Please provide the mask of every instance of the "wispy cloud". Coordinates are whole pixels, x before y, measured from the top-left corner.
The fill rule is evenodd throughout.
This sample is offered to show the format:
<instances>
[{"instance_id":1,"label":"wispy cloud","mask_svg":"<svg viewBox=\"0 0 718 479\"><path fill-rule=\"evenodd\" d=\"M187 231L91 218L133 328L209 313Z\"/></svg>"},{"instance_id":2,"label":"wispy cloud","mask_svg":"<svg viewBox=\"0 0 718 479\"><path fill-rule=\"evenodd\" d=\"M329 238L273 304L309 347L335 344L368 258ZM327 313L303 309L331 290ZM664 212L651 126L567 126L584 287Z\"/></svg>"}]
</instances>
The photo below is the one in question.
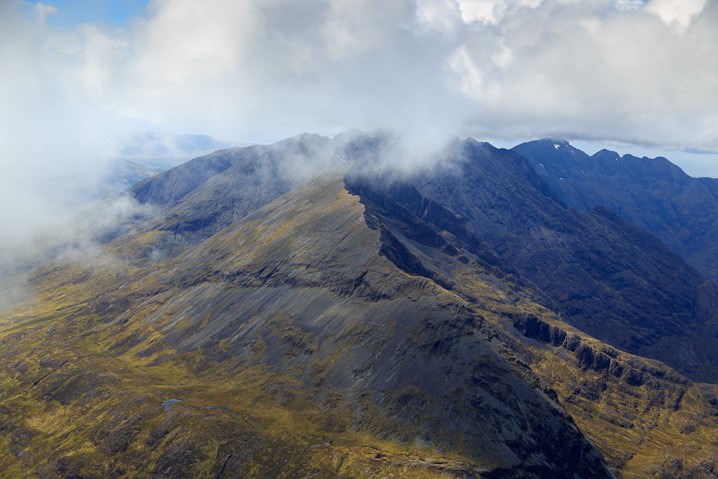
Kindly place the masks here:
<instances>
[{"instance_id":1,"label":"wispy cloud","mask_svg":"<svg viewBox=\"0 0 718 479\"><path fill-rule=\"evenodd\" d=\"M615 8L620 11L636 10L644 6L647 0L615 0Z\"/></svg>"},{"instance_id":2,"label":"wispy cloud","mask_svg":"<svg viewBox=\"0 0 718 479\"><path fill-rule=\"evenodd\" d=\"M36 2L35 14L22 2L0 2L0 122L3 136L0 145L1 243L18 242L66 214L70 198L100 175L105 160L114 154L113 133L145 130L202 133L237 141L271 141L304 131L332 134L351 127L397 129L419 146L439 142L451 135L517 139L552 136L641 143L660 147L718 149L718 68L713 47L718 44L718 3L699 0L651 0L646 3L624 0L372 0L310 1L276 0L152 0L145 16L120 26L87 23L68 29L47 26L40 18L53 10Z\"/></svg>"},{"instance_id":3,"label":"wispy cloud","mask_svg":"<svg viewBox=\"0 0 718 479\"><path fill-rule=\"evenodd\" d=\"M35 13L43 20L49 15L53 15L58 13L57 7L38 2L36 3L31 3L27 2Z\"/></svg>"},{"instance_id":4,"label":"wispy cloud","mask_svg":"<svg viewBox=\"0 0 718 479\"><path fill-rule=\"evenodd\" d=\"M59 74L66 88L141 129L209 132L224 138L263 140L275 139L304 130L332 133L343 128L404 127L506 137L570 134L648 143L713 147L718 143L716 128L718 67L711 48L718 39L717 4L700 0L618 0L397 0L393 1L361 0L292 2L288 1L167 0L150 2L147 17L122 29L86 25L71 32L49 32L47 53L61 57Z\"/></svg>"}]
</instances>

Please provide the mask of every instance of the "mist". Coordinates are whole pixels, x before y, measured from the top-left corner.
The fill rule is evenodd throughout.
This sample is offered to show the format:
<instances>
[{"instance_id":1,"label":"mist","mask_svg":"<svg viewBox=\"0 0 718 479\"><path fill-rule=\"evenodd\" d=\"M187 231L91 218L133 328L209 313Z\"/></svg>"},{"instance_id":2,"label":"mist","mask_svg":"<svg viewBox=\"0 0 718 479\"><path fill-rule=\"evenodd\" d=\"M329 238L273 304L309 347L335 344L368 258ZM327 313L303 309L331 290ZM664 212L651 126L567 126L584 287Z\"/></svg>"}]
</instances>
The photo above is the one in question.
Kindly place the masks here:
<instances>
[{"instance_id":1,"label":"mist","mask_svg":"<svg viewBox=\"0 0 718 479\"><path fill-rule=\"evenodd\" d=\"M270 143L305 131L330 136L351 128L390 130L403 140L395 155L405 170L423 166L450 138L470 136L509 143L547 136L599 143L605 141L675 150L718 150L718 68L713 47L718 43L718 2L701 0L582 0L357 0L296 2L288 0L149 0L145 13L118 26L87 22L61 28L48 26L47 18L62 14L62 6L47 3L12 0L0 3L0 204L0 257L13 257L17 248L27 248L38 238L86 233L74 221L114 159L122 154L117 135L141 131L205 134L232 142ZM704 172L718 176L718 165L708 165L702 155Z\"/></svg>"}]
</instances>

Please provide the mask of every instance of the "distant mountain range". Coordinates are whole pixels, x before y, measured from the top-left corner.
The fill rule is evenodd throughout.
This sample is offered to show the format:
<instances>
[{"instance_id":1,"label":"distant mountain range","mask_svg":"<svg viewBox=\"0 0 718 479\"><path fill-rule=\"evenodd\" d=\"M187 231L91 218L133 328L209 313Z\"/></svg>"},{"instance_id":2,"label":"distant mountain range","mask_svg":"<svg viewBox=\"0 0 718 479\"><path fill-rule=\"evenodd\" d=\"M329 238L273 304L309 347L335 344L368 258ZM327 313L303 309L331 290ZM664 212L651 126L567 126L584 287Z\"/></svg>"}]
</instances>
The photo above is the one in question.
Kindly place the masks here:
<instances>
[{"instance_id":1,"label":"distant mountain range","mask_svg":"<svg viewBox=\"0 0 718 479\"><path fill-rule=\"evenodd\" d=\"M718 346L718 293L711 269L677 246L685 244L701 251L700 241L687 239L699 226L706 231L718 208L707 200L694 202L687 191L712 182L691 179L663 160L608 159L607 152L589 157L562 141L542 140L504 151L471 139L450 143L434 167L406 172L392 168L392 136L354 132L330 138L304 134L275 144L223 149L137 182L126 194L157 213L105 241L100 256L61 259L33 271L34 298L4 313L0 320L1 437L10 447L0 454L0 468L10 476L65 477L377 477L506 478L643 477L710 478L718 472ZM656 232L675 224L688 225L673 244ZM710 257L713 245L704 240L703 254ZM675 206L660 217L659 204Z\"/></svg>"},{"instance_id":2,"label":"distant mountain range","mask_svg":"<svg viewBox=\"0 0 718 479\"><path fill-rule=\"evenodd\" d=\"M705 276L714 281L718 280L718 185L718 179L706 178L692 178L665 158L640 158L629 155L621 156L615 152L604 150L590 156L563 141L546 139L517 145L513 150L527 158L537 173L551 188L565 205L576 209L589 211L601 205L659 239L668 247L682 256Z\"/></svg>"},{"instance_id":3,"label":"distant mountain range","mask_svg":"<svg viewBox=\"0 0 718 479\"><path fill-rule=\"evenodd\" d=\"M119 156L111 163L109 171L100 188L98 196L105 198L115 196L139 181L183 163L193 158L221 149L241 146L236 143L220 140L204 135L177 134L154 132L137 132L126 134L120 137Z\"/></svg>"},{"instance_id":4,"label":"distant mountain range","mask_svg":"<svg viewBox=\"0 0 718 479\"><path fill-rule=\"evenodd\" d=\"M220 149L242 146L236 143L217 139L206 135L180 134L156 132L136 132L123 135L120 139L120 157L129 160L156 161L158 166L174 166L197 156Z\"/></svg>"}]
</instances>

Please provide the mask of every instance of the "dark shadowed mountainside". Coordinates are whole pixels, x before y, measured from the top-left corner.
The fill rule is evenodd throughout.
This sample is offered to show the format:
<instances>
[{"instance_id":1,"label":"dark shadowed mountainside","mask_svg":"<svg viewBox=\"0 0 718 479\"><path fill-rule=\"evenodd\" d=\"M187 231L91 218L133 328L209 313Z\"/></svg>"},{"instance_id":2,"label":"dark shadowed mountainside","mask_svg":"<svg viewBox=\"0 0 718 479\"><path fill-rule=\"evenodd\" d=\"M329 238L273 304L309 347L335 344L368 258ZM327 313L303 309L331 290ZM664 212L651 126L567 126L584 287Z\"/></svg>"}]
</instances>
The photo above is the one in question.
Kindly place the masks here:
<instances>
[{"instance_id":1,"label":"dark shadowed mountainside","mask_svg":"<svg viewBox=\"0 0 718 479\"><path fill-rule=\"evenodd\" d=\"M583 212L564 206L522 156L471 140L453 146L451 163L436 172L398 181L373 181L374 185L385 185L382 193L406 209L428 215L435 224L451 231L498 269L529 282L544 304L560 312L565 321L594 336L628 351L658 359L697 379L714 381L718 376L714 353L718 344L716 288L683 260L655 239L605 209ZM436 214L437 207L445 211Z\"/></svg>"},{"instance_id":2,"label":"dark shadowed mountainside","mask_svg":"<svg viewBox=\"0 0 718 479\"><path fill-rule=\"evenodd\" d=\"M710 178L692 178L664 158L640 158L630 155L621 156L613 151L602 150L591 156L573 147L565 141L545 139L522 144L512 149L528 159L538 174L567 206L589 211L601 205L658 238L671 249L682 256L705 276L714 281L718 280L718 185L718 180Z\"/></svg>"}]
</instances>

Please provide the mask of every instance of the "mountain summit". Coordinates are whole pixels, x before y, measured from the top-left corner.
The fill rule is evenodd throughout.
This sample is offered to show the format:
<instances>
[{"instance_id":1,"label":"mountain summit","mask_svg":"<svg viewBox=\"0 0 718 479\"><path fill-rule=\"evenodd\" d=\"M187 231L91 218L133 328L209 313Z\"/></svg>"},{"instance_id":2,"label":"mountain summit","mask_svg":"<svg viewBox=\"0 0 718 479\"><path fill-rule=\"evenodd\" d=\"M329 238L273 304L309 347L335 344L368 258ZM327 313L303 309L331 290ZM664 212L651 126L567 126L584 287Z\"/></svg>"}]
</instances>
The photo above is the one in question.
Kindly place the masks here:
<instances>
[{"instance_id":1,"label":"mountain summit","mask_svg":"<svg viewBox=\"0 0 718 479\"><path fill-rule=\"evenodd\" d=\"M710 178L692 178L664 158L640 158L630 155L621 156L615 152L602 150L591 156L570 146L555 150L553 140L539 140L518 145L512 150L527 158L538 174L552 189L565 204L576 209L589 211L600 206L607 208L628 221L658 238L672 250L682 256L705 276L714 281L718 280L718 242L714 241L718 234L718 180Z\"/></svg>"},{"instance_id":2,"label":"mountain summit","mask_svg":"<svg viewBox=\"0 0 718 479\"><path fill-rule=\"evenodd\" d=\"M718 466L711 452L718 446L718 388L693 381L715 378L710 336L717 298L713 285L658 240L607 210L581 211L569 207L524 156L470 139L452 143L439 163L416 174L392 169L393 151L387 136L355 133L335 139L306 134L276 144L221 150L137 183L126 194L154 208L156 214L102 245L103 255L56 261L33 272L36 297L5 313L0 326L3 395L0 405L6 426L0 433L10 449L0 455L0 467L12 476L61 477L434 477L441 478L708 477ZM692 344L703 331L703 344Z\"/></svg>"}]
</instances>

